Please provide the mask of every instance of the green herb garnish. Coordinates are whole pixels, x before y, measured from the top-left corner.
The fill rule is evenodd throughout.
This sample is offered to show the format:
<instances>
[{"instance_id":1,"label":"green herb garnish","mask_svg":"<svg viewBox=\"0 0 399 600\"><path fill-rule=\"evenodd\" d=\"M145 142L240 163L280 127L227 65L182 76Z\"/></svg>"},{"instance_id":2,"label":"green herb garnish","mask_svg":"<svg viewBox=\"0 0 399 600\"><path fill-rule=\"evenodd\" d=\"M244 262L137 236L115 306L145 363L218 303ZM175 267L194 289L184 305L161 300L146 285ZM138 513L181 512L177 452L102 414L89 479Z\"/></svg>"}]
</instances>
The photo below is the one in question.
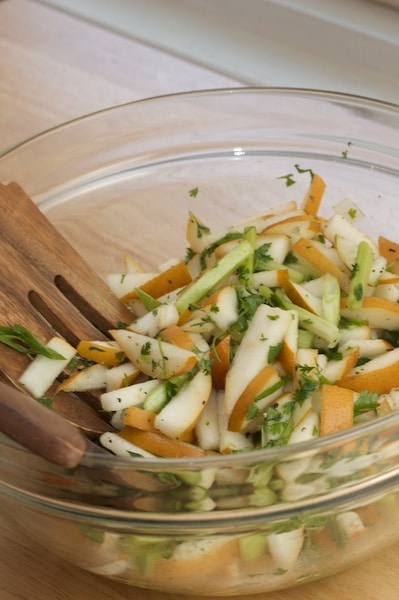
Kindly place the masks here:
<instances>
[{"instance_id":1,"label":"green herb garnish","mask_svg":"<svg viewBox=\"0 0 399 600\"><path fill-rule=\"evenodd\" d=\"M28 354L32 356L41 355L54 360L65 360L65 357L59 353L43 344L27 329L21 325L17 324L12 326L0 326L0 342L9 347L19 352L19 353Z\"/></svg>"}]
</instances>

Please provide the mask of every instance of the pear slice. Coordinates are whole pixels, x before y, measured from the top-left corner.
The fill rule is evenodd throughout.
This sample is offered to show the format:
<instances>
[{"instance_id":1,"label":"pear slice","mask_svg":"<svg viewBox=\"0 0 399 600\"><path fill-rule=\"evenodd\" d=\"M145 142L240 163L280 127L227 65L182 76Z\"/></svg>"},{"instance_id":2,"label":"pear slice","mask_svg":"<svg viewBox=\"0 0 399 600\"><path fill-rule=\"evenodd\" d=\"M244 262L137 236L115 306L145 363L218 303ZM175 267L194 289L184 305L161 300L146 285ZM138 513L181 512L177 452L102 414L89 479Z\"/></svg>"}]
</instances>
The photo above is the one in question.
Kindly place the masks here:
<instances>
[{"instance_id":1,"label":"pear slice","mask_svg":"<svg viewBox=\"0 0 399 600\"><path fill-rule=\"evenodd\" d=\"M302 285L294 282L288 279L285 286L285 292L289 299L295 304L317 315L322 316L323 312L323 305L321 297L316 296Z\"/></svg>"},{"instance_id":2,"label":"pear slice","mask_svg":"<svg viewBox=\"0 0 399 600\"><path fill-rule=\"evenodd\" d=\"M261 414L265 407L273 402L281 393L281 379L276 370L271 365L266 365L248 384L237 400L230 415L227 428L231 431L237 431L250 430L251 420L257 420L256 417ZM249 417L252 407L254 414Z\"/></svg>"},{"instance_id":3,"label":"pear slice","mask_svg":"<svg viewBox=\"0 0 399 600\"><path fill-rule=\"evenodd\" d=\"M261 304L257 309L237 350L226 378L224 400L226 413L229 417L237 400L249 383L265 366L271 362L269 355L275 349L282 345L290 322L292 317L289 311Z\"/></svg>"},{"instance_id":4,"label":"pear slice","mask_svg":"<svg viewBox=\"0 0 399 600\"><path fill-rule=\"evenodd\" d=\"M175 440L161 433L152 431L147 431L132 427L125 427L118 435L136 446L156 456L167 458L200 458L206 456L206 452L197 446L180 440Z\"/></svg>"},{"instance_id":5,"label":"pear slice","mask_svg":"<svg viewBox=\"0 0 399 600\"><path fill-rule=\"evenodd\" d=\"M106 277L106 283L113 293L120 299L131 293L134 289L141 287L144 283L158 275L156 273L138 272L131 272L129 273L109 273Z\"/></svg>"},{"instance_id":6,"label":"pear slice","mask_svg":"<svg viewBox=\"0 0 399 600\"><path fill-rule=\"evenodd\" d=\"M105 375L106 383L106 390L107 392L131 385L139 377L140 373L139 369L130 362L126 362L121 364L114 367L108 368L108 369Z\"/></svg>"},{"instance_id":7,"label":"pear slice","mask_svg":"<svg viewBox=\"0 0 399 600\"><path fill-rule=\"evenodd\" d=\"M220 448L220 438L219 419L218 394L213 389L195 428L195 436L200 447L207 451L218 451Z\"/></svg>"},{"instance_id":8,"label":"pear slice","mask_svg":"<svg viewBox=\"0 0 399 600\"><path fill-rule=\"evenodd\" d=\"M340 380L348 374L355 366L360 355L360 350L359 345L354 344L354 345L340 350L342 353L342 358L328 360L326 365L322 370L322 374L326 381L330 383L334 383Z\"/></svg>"},{"instance_id":9,"label":"pear slice","mask_svg":"<svg viewBox=\"0 0 399 600\"><path fill-rule=\"evenodd\" d=\"M357 536L362 535L365 533L366 528L359 514L355 511L350 511L348 510L337 515L336 518L337 525L338 527L348 540Z\"/></svg>"},{"instance_id":10,"label":"pear slice","mask_svg":"<svg viewBox=\"0 0 399 600\"><path fill-rule=\"evenodd\" d=\"M268 545L269 551L277 568L286 570L291 569L294 567L298 560L305 540L304 530L301 526L300 528L282 532L269 534L268 539Z\"/></svg>"},{"instance_id":11,"label":"pear slice","mask_svg":"<svg viewBox=\"0 0 399 600\"><path fill-rule=\"evenodd\" d=\"M124 256L124 260L125 268L127 273L144 273L144 270L142 266L133 256L127 254Z\"/></svg>"},{"instance_id":12,"label":"pear slice","mask_svg":"<svg viewBox=\"0 0 399 600\"><path fill-rule=\"evenodd\" d=\"M259 234L256 237L255 248L267 245L267 255L271 257L271 259L277 263L283 263L290 249L290 240L288 236L283 234L273 234L269 235ZM215 249L215 256L218 258L227 254L239 243L239 240L233 240L222 244Z\"/></svg>"},{"instance_id":13,"label":"pear slice","mask_svg":"<svg viewBox=\"0 0 399 600\"><path fill-rule=\"evenodd\" d=\"M159 332L163 329L177 324L179 318L179 314L174 304L161 304L161 305L141 316L128 325L129 330L152 337L156 337Z\"/></svg>"},{"instance_id":14,"label":"pear slice","mask_svg":"<svg viewBox=\"0 0 399 600\"><path fill-rule=\"evenodd\" d=\"M309 216L305 214L302 209L296 209L282 214L269 216L265 221L262 230L259 232L263 235L270 233L275 233L278 225L279 232L285 231L285 226L287 223L294 222L307 221L309 220Z\"/></svg>"},{"instance_id":15,"label":"pear slice","mask_svg":"<svg viewBox=\"0 0 399 600\"><path fill-rule=\"evenodd\" d=\"M387 341L380 338L362 340L364 339L352 339L348 338L344 343L339 346L339 351L345 352L353 348L358 348L359 353L359 357L370 358L368 359L374 358L389 351L393 348L391 344Z\"/></svg>"},{"instance_id":16,"label":"pear slice","mask_svg":"<svg viewBox=\"0 0 399 600\"><path fill-rule=\"evenodd\" d=\"M108 369L105 365L97 363L74 373L60 383L57 389L57 393L61 391L70 392L80 392L105 389L106 385L106 373Z\"/></svg>"},{"instance_id":17,"label":"pear slice","mask_svg":"<svg viewBox=\"0 0 399 600\"><path fill-rule=\"evenodd\" d=\"M282 287L285 288L289 279L289 273L288 268L282 266L282 268L264 271L261 271L253 273L251 279L251 286L256 290L263 286L270 288Z\"/></svg>"},{"instance_id":18,"label":"pear slice","mask_svg":"<svg viewBox=\"0 0 399 600\"><path fill-rule=\"evenodd\" d=\"M394 388L399 387L399 348L396 348L375 358L362 365L355 367L345 376L337 382L337 385L359 392L366 390L380 394L389 393Z\"/></svg>"},{"instance_id":19,"label":"pear slice","mask_svg":"<svg viewBox=\"0 0 399 600\"><path fill-rule=\"evenodd\" d=\"M318 174L314 173L312 177L307 191L302 202L302 208L306 214L313 215L317 215L323 196L326 186L325 182Z\"/></svg>"},{"instance_id":20,"label":"pear slice","mask_svg":"<svg viewBox=\"0 0 399 600\"><path fill-rule=\"evenodd\" d=\"M385 281L383 282L379 281L374 290L374 295L396 303L399 302L399 287L398 282L390 283Z\"/></svg>"},{"instance_id":21,"label":"pear slice","mask_svg":"<svg viewBox=\"0 0 399 600\"><path fill-rule=\"evenodd\" d=\"M165 341L172 344L184 349L188 350L192 350L196 347L192 337L177 324L173 324L162 329L159 334L160 338Z\"/></svg>"},{"instance_id":22,"label":"pear slice","mask_svg":"<svg viewBox=\"0 0 399 600\"><path fill-rule=\"evenodd\" d=\"M308 441L318 436L319 434L319 417L317 413L312 410L308 410L307 412L294 428L289 439L289 444L298 443Z\"/></svg>"},{"instance_id":23,"label":"pear slice","mask_svg":"<svg viewBox=\"0 0 399 600\"><path fill-rule=\"evenodd\" d=\"M201 253L210 245L225 237L226 233L243 233L247 227L255 227L257 232L260 233L264 227L265 222L273 216L286 214L292 211L298 211L296 201L290 201L286 203L278 204L265 213L255 215L237 222L232 225L227 229L220 232L211 232L208 226L199 218L196 215L190 214L186 226L186 238L192 250L196 253Z\"/></svg>"},{"instance_id":24,"label":"pear slice","mask_svg":"<svg viewBox=\"0 0 399 600\"><path fill-rule=\"evenodd\" d=\"M131 458L133 456L140 456L143 458L155 458L155 455L134 444L128 440L113 432L106 432L101 435L99 440L102 446L114 454L119 456L123 456Z\"/></svg>"},{"instance_id":25,"label":"pear slice","mask_svg":"<svg viewBox=\"0 0 399 600\"><path fill-rule=\"evenodd\" d=\"M77 351L80 356L93 362L104 364L105 366L110 367L117 366L125 359L125 355L116 342L107 340L94 341L90 340L81 340L78 344Z\"/></svg>"},{"instance_id":26,"label":"pear slice","mask_svg":"<svg viewBox=\"0 0 399 600\"><path fill-rule=\"evenodd\" d=\"M153 389L160 385L160 381L155 379L151 379L146 381L132 384L121 388L105 392L100 395L100 399L101 405L104 411L118 411L134 405L141 405Z\"/></svg>"},{"instance_id":27,"label":"pear slice","mask_svg":"<svg viewBox=\"0 0 399 600\"><path fill-rule=\"evenodd\" d=\"M349 290L349 271L342 265L337 262L335 254L323 247L323 245L313 240L309 240L304 238L300 238L292 245L292 252L303 265L308 269L309 273L317 277L321 276L326 273L329 273L337 278L341 288L345 290Z\"/></svg>"},{"instance_id":28,"label":"pear slice","mask_svg":"<svg viewBox=\"0 0 399 600\"><path fill-rule=\"evenodd\" d=\"M212 388L212 380L210 374L200 370L196 375L177 392L162 409L156 416L154 424L157 429L172 439L181 439L186 437L187 433L194 429L209 399Z\"/></svg>"},{"instance_id":29,"label":"pear slice","mask_svg":"<svg viewBox=\"0 0 399 600\"><path fill-rule=\"evenodd\" d=\"M252 216L235 223L233 226L229 227L228 231L241 232L250 227L255 227L257 233L262 234L263 230L269 225L273 223L278 222L286 218L290 215L303 214L303 211L299 210L295 201L289 201L285 203L277 204L268 211L268 212ZM218 234L219 238L225 234Z\"/></svg>"},{"instance_id":30,"label":"pear slice","mask_svg":"<svg viewBox=\"0 0 399 600\"><path fill-rule=\"evenodd\" d=\"M363 300L362 306L358 309L349 309L345 297L341 301L341 316L361 321L366 321L371 328L379 328L394 331L399 329L399 304L383 298L374 296L366 296Z\"/></svg>"},{"instance_id":31,"label":"pear slice","mask_svg":"<svg viewBox=\"0 0 399 600\"><path fill-rule=\"evenodd\" d=\"M321 227L320 220L310 215L301 215L270 225L267 229L267 235L287 235L293 244L298 238L311 239L321 233Z\"/></svg>"},{"instance_id":32,"label":"pear slice","mask_svg":"<svg viewBox=\"0 0 399 600\"><path fill-rule=\"evenodd\" d=\"M231 364L230 352L231 350L231 336L227 335L220 340L210 352L210 358L212 362L211 367L211 374L213 387L217 390L221 390L225 388L225 380Z\"/></svg>"},{"instance_id":33,"label":"pear slice","mask_svg":"<svg viewBox=\"0 0 399 600\"><path fill-rule=\"evenodd\" d=\"M371 339L371 327L367 324L358 324L360 325L355 325L348 328L341 328L339 331L339 341L341 345L346 343L349 340L366 340Z\"/></svg>"},{"instance_id":34,"label":"pear slice","mask_svg":"<svg viewBox=\"0 0 399 600\"><path fill-rule=\"evenodd\" d=\"M36 356L21 375L19 379L19 383L36 398L42 397L67 366L70 361L76 354L77 350L62 338L55 336L49 340L46 346L51 349L59 353L64 359L57 360L40 355Z\"/></svg>"},{"instance_id":35,"label":"pear slice","mask_svg":"<svg viewBox=\"0 0 399 600\"><path fill-rule=\"evenodd\" d=\"M198 357L194 352L181 348L170 343L155 339L145 335L124 329L110 330L111 335L115 339L131 361L139 370L150 377L164 379L168 379L173 376L187 372L198 362Z\"/></svg>"},{"instance_id":36,"label":"pear slice","mask_svg":"<svg viewBox=\"0 0 399 600\"><path fill-rule=\"evenodd\" d=\"M324 435L333 434L353 426L354 412L354 394L353 390L333 385L328 385L324 384L321 389L320 420L320 435Z\"/></svg>"},{"instance_id":37,"label":"pear slice","mask_svg":"<svg viewBox=\"0 0 399 600\"><path fill-rule=\"evenodd\" d=\"M217 536L205 537L195 537L177 544L172 554L165 557L160 555L154 565L151 575L160 587L167 592L173 587L173 582L177 581L187 589L195 589L207 592L208 581L212 581L216 578L221 581L231 576L231 570L236 568L239 555L238 535L227 535L221 534Z\"/></svg>"},{"instance_id":38,"label":"pear slice","mask_svg":"<svg viewBox=\"0 0 399 600\"><path fill-rule=\"evenodd\" d=\"M186 265L183 261L180 261L167 268L167 269L144 281L142 285L137 286L126 293L121 298L123 302L128 302L138 297L136 288L140 288L145 293L154 298L158 298L166 294L183 287L191 282L191 275Z\"/></svg>"},{"instance_id":39,"label":"pear slice","mask_svg":"<svg viewBox=\"0 0 399 600\"><path fill-rule=\"evenodd\" d=\"M378 245L379 253L386 259L387 263L387 267L391 272L399 275L399 244L383 236L379 236L378 241Z\"/></svg>"},{"instance_id":40,"label":"pear slice","mask_svg":"<svg viewBox=\"0 0 399 600\"><path fill-rule=\"evenodd\" d=\"M285 335L283 339L281 351L279 356L279 360L285 372L293 378L296 371L296 362L298 347L298 335L299 317L297 311L293 310L288 311L291 316Z\"/></svg>"},{"instance_id":41,"label":"pear slice","mask_svg":"<svg viewBox=\"0 0 399 600\"><path fill-rule=\"evenodd\" d=\"M382 272L378 281L378 285L382 286L386 284L395 284L395 285L399 284L399 273L393 273L387 270Z\"/></svg>"},{"instance_id":42,"label":"pear slice","mask_svg":"<svg viewBox=\"0 0 399 600\"><path fill-rule=\"evenodd\" d=\"M328 240L334 245L341 259L350 271L355 263L358 245L363 241L367 243L371 249L373 258L369 284L375 285L380 275L385 269L387 260L380 254L378 247L370 237L356 227L341 214L336 214L325 223L323 231Z\"/></svg>"},{"instance_id":43,"label":"pear slice","mask_svg":"<svg viewBox=\"0 0 399 600\"><path fill-rule=\"evenodd\" d=\"M155 421L156 413L147 410L141 407L133 405L123 411L121 418L123 425L127 426L131 426L148 431L157 431L155 425Z\"/></svg>"},{"instance_id":44,"label":"pear slice","mask_svg":"<svg viewBox=\"0 0 399 600\"><path fill-rule=\"evenodd\" d=\"M195 333L197 332L209 334L215 331L224 332L238 319L238 306L236 289L232 286L225 286L215 292L201 303L201 307L197 310L192 311L190 317L182 326L184 331Z\"/></svg>"}]
</instances>

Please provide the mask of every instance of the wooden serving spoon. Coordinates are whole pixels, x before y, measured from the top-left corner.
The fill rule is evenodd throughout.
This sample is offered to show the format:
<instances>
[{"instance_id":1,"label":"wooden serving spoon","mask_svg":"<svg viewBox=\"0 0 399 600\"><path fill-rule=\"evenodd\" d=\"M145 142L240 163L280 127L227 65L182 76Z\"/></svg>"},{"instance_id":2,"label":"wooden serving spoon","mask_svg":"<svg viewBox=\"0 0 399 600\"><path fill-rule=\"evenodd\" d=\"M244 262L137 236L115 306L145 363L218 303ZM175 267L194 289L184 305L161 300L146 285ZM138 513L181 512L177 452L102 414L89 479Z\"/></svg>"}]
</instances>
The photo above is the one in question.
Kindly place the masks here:
<instances>
[{"instance_id":1,"label":"wooden serving spoon","mask_svg":"<svg viewBox=\"0 0 399 600\"><path fill-rule=\"evenodd\" d=\"M46 341L54 335L60 335L73 345L82 339L96 340L107 339L107 332L119 322L129 323L134 316L112 293L103 281L50 222L20 186L16 182L5 185L0 183L0 325L9 326L20 324L30 330L38 339ZM5 386L4 382L19 389L18 379L29 363L30 358L2 344L0 348L0 378L3 382L0 388L0 430L34 451L59 464L69 465L85 452L88 441L76 427L92 438L111 428L95 409L79 397L62 392L55 397L51 411L29 397Z\"/></svg>"},{"instance_id":2,"label":"wooden serving spoon","mask_svg":"<svg viewBox=\"0 0 399 600\"><path fill-rule=\"evenodd\" d=\"M29 396L12 386L0 381L0 430L8 436L43 458L68 469L77 467L88 450L109 454L105 450L95 444L78 429L58 414L47 408Z\"/></svg>"}]
</instances>

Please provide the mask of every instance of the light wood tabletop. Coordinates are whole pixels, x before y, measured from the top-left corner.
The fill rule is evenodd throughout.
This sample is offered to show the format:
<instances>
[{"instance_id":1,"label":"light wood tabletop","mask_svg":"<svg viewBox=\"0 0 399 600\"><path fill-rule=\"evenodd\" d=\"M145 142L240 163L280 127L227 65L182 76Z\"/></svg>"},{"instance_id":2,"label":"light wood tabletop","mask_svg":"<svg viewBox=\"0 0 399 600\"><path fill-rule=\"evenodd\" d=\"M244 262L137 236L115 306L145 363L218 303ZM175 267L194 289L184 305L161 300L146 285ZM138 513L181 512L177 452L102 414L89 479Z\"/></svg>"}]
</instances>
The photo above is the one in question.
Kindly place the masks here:
<instances>
[{"instance_id":1,"label":"light wood tabletop","mask_svg":"<svg viewBox=\"0 0 399 600\"><path fill-rule=\"evenodd\" d=\"M43 130L84 114L118 104L156 95L198 89L237 86L241 83L183 60L55 10L33 0L0 0L0 152ZM108 581L61 562L51 555L36 547L20 533L15 532L9 523L0 518L0 600L86 600L90 598L121 600L165 600L173 597L160 592L136 589ZM399 572L399 544L362 564L326 580L267 595L268 600L299 600L312 599L335 600L338 596L342 600L397 600L397 579ZM254 600L263 596L241 596L241 600ZM183 600L193 600L194 596L182 596Z\"/></svg>"}]
</instances>

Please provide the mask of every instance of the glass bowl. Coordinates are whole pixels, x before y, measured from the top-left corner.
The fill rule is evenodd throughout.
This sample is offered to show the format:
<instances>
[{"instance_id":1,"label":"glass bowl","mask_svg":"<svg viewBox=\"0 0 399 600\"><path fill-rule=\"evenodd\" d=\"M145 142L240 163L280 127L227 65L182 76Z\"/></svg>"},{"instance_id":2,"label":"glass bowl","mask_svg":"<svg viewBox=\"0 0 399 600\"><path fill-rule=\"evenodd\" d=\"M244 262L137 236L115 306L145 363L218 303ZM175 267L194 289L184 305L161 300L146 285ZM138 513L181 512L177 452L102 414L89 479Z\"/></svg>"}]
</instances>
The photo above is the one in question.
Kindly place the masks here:
<instances>
[{"instance_id":1,"label":"glass bowl","mask_svg":"<svg viewBox=\"0 0 399 600\"><path fill-rule=\"evenodd\" d=\"M178 594L224 596L265 592L291 587L336 573L374 554L399 538L399 464L399 415L394 412L340 433L271 449L195 459L127 459L89 454L78 468L70 472L38 458L2 435L0 443L1 512L48 552L89 571L127 584ZM308 169L318 173L328 183L322 210L328 213L340 200L350 197L363 212L362 229L371 236L398 237L399 207L397 196L399 181L399 107L372 100L313 90L237 88L172 95L124 105L76 120L31 139L0 156L0 182L18 181L65 236L101 275L121 271L125 254L133 255L148 270L186 252L185 225L190 210L217 229L288 200L300 201L309 185Z\"/></svg>"}]
</instances>

